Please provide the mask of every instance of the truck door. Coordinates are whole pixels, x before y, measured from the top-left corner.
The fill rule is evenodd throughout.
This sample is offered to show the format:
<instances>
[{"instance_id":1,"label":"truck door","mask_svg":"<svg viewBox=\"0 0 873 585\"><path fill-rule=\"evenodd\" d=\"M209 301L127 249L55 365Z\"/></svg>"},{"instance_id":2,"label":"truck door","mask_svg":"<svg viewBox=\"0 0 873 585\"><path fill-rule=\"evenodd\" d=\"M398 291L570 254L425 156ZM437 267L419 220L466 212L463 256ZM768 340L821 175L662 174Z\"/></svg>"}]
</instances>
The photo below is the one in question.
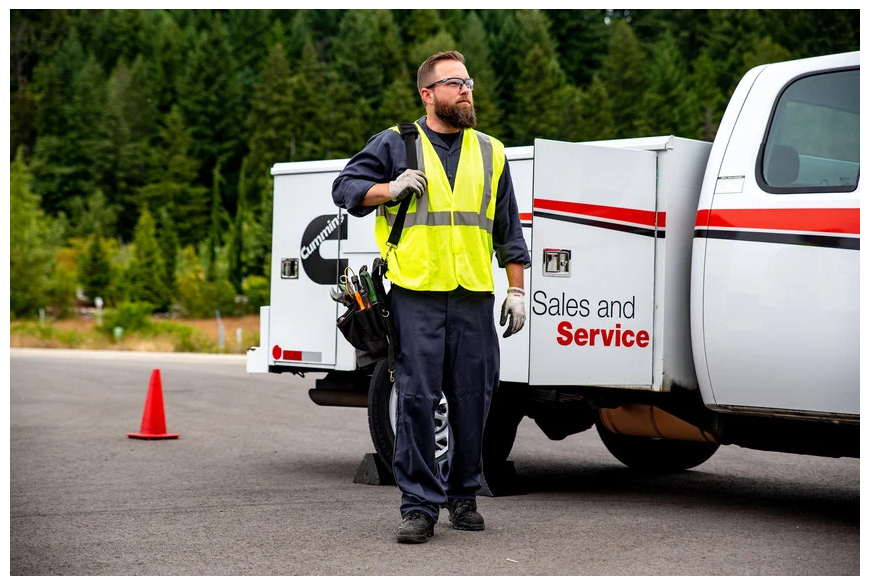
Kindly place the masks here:
<instances>
[{"instance_id":1,"label":"truck door","mask_svg":"<svg viewBox=\"0 0 873 585\"><path fill-rule=\"evenodd\" d=\"M859 96L859 67L842 67L827 71L806 72L772 66L761 73L750 93L729 141L710 208L698 217L698 233L706 238L703 299L703 334L706 364L715 402L720 406L796 411L859 414L860 360L860 190L858 184L860 151Z\"/></svg>"},{"instance_id":2,"label":"truck door","mask_svg":"<svg viewBox=\"0 0 873 585\"><path fill-rule=\"evenodd\" d=\"M653 316L655 242L657 233L656 194L656 152L586 145L536 139L534 147L534 167L530 335L530 385L586 385L652 388Z\"/></svg>"},{"instance_id":3,"label":"truck door","mask_svg":"<svg viewBox=\"0 0 873 585\"><path fill-rule=\"evenodd\" d=\"M331 366L336 363L337 341L336 321L339 305L331 300L328 290L338 282L338 275L347 262L339 259L339 242L346 237L348 216L333 205L329 195L336 172L289 172L280 175L274 169L274 218L269 341L269 364L277 366Z\"/></svg>"}]
</instances>

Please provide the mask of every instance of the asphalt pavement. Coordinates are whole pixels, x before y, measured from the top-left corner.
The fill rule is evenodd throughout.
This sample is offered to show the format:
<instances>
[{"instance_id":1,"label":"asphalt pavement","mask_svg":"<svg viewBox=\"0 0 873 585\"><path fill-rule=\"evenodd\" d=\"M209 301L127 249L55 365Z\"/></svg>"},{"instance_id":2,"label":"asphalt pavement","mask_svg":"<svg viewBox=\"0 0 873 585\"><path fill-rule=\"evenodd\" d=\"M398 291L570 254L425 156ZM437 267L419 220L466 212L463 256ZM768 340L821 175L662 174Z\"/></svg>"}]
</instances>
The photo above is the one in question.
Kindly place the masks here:
<instances>
[{"instance_id":1,"label":"asphalt pavement","mask_svg":"<svg viewBox=\"0 0 873 585\"><path fill-rule=\"evenodd\" d=\"M315 406L306 395L315 380L286 374L247 374L240 356L135 355L12 349L10 361L10 574L15 575L593 575L860 575L860 460L824 458L754 451L727 446L694 471L654 477L633 473L610 456L593 430L553 443L528 419L523 420L512 455L518 474L519 495L478 499L487 529L479 533L455 531L442 516L433 539L424 545L398 545L393 536L399 519L397 487L355 484L353 479L364 454L372 451L365 409ZM181 434L178 440L142 441L127 438L127 433L139 431L150 375L160 369L167 431Z\"/></svg>"}]
</instances>

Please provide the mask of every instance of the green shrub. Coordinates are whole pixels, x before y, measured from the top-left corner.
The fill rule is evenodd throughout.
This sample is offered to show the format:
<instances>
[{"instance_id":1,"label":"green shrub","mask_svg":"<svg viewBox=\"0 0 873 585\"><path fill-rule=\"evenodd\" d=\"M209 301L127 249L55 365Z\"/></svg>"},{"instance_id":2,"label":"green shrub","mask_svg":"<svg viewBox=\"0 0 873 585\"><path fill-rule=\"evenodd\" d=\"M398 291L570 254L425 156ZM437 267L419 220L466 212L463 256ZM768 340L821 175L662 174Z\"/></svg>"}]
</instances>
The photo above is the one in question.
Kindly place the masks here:
<instances>
[{"instance_id":1,"label":"green shrub","mask_svg":"<svg viewBox=\"0 0 873 585\"><path fill-rule=\"evenodd\" d=\"M156 335L166 335L173 339L173 351L178 352L211 352L215 351L212 343L201 331L194 327L167 321L156 321L154 324L154 331Z\"/></svg>"},{"instance_id":2,"label":"green shrub","mask_svg":"<svg viewBox=\"0 0 873 585\"><path fill-rule=\"evenodd\" d=\"M235 315L238 311L235 302L236 295L231 283L225 280L212 282L188 275L178 280L178 299L180 314L192 318L207 318L215 316L215 311L219 310L223 316Z\"/></svg>"},{"instance_id":3,"label":"green shrub","mask_svg":"<svg viewBox=\"0 0 873 585\"><path fill-rule=\"evenodd\" d=\"M115 328L120 327L127 333L139 332L140 333L152 333L155 329L150 317L153 311L153 307L150 303L136 302L120 302L116 309L111 309L104 312L102 325L96 326L97 330L107 334L112 335Z\"/></svg>"},{"instance_id":4,"label":"green shrub","mask_svg":"<svg viewBox=\"0 0 873 585\"><path fill-rule=\"evenodd\" d=\"M256 313L260 312L260 307L269 305L270 301L270 280L262 276L250 275L243 281L243 291L248 299L249 312Z\"/></svg>"}]
</instances>

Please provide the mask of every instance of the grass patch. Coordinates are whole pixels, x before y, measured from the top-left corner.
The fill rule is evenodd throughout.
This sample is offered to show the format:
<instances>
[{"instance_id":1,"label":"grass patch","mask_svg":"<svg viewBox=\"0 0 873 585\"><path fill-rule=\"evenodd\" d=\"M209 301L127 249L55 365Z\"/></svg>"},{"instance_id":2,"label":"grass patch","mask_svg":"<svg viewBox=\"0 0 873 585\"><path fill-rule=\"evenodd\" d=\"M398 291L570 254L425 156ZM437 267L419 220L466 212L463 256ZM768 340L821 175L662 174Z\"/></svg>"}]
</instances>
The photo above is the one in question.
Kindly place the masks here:
<instances>
[{"instance_id":1,"label":"grass patch","mask_svg":"<svg viewBox=\"0 0 873 585\"><path fill-rule=\"evenodd\" d=\"M70 322L61 323L30 321L11 323L10 347L25 347L146 351L204 353L217 353L221 351L216 337L196 326L148 317L143 320L137 318L125 321L128 325L133 324L133 330L124 329L118 340L114 333L117 321L105 319L102 324L90 323L80 323L74 329L66 328ZM225 342L224 353L245 353L248 347L259 345L259 333L243 332L241 344L237 344L234 331Z\"/></svg>"}]
</instances>

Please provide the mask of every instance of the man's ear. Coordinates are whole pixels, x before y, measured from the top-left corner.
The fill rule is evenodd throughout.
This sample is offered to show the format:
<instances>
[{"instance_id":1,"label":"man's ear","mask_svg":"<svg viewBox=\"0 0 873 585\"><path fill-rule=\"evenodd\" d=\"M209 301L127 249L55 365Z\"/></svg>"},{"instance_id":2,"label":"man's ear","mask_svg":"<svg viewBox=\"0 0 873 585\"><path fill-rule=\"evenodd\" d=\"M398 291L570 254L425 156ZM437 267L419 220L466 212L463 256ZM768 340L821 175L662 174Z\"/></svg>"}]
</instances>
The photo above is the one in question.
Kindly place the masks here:
<instances>
[{"instance_id":1,"label":"man's ear","mask_svg":"<svg viewBox=\"0 0 873 585\"><path fill-rule=\"evenodd\" d=\"M433 104L433 92L429 89L423 87L420 91L420 95L422 100L425 104Z\"/></svg>"}]
</instances>

